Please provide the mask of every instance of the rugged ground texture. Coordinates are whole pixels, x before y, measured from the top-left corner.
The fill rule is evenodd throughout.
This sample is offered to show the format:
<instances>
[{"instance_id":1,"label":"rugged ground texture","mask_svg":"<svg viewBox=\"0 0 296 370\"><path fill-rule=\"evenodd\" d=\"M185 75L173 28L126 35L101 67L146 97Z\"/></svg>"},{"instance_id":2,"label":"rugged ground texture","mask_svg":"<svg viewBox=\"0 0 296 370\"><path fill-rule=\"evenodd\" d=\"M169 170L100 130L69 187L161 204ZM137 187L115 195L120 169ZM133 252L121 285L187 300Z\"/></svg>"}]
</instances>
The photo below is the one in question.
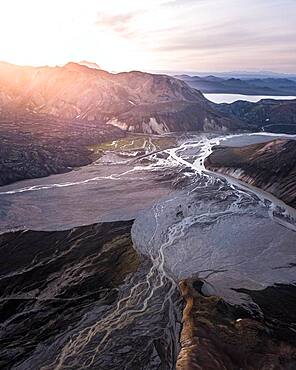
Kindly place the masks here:
<instances>
[{"instance_id":1,"label":"rugged ground texture","mask_svg":"<svg viewBox=\"0 0 296 370\"><path fill-rule=\"evenodd\" d=\"M171 131L204 130L224 131L240 129L244 127L235 118L229 118L210 105L200 92L190 87L184 82L169 76L145 73L136 71L114 74L74 63L70 63L63 67L42 67L38 68L24 67L0 63L0 116L4 116L7 112L15 114L17 118L20 113L30 112L56 118L60 120L70 120L80 122L94 122L98 124L107 123L131 132L160 133Z\"/></svg>"},{"instance_id":2,"label":"rugged ground texture","mask_svg":"<svg viewBox=\"0 0 296 370\"><path fill-rule=\"evenodd\" d=\"M296 134L296 100L278 100L266 99L255 103L244 101L239 101L229 104L213 104L214 107L223 113L238 119L243 122L248 126L253 126L254 129L258 130L263 130L268 132Z\"/></svg>"},{"instance_id":3,"label":"rugged ground texture","mask_svg":"<svg viewBox=\"0 0 296 370\"><path fill-rule=\"evenodd\" d=\"M92 123L78 123L49 119L42 117L26 115L27 116L21 117L16 121L11 118L0 121L0 185L8 184L20 180L47 176L51 174L67 172L73 168L89 164L95 159L93 152L88 149L88 146L124 137L125 133L121 130L115 127L103 125L98 126Z\"/></svg>"},{"instance_id":4,"label":"rugged ground texture","mask_svg":"<svg viewBox=\"0 0 296 370\"><path fill-rule=\"evenodd\" d=\"M8 369L31 356L34 351L38 351L43 346L48 346L61 335L64 341L73 327L95 308L103 313L104 309L116 301L118 294L118 287L130 273L135 272L139 265L139 259L132 245L130 234L132 221L126 221L85 226L66 231L46 232L22 231L4 234L0 235L0 273L1 277L0 284L1 297L0 310L1 325L0 338L0 368ZM39 368L35 362L34 368ZM24 368L31 368L28 364Z\"/></svg>"},{"instance_id":5,"label":"rugged ground texture","mask_svg":"<svg viewBox=\"0 0 296 370\"><path fill-rule=\"evenodd\" d=\"M292 369L296 367L296 359L295 338L293 334L296 318L294 313L296 305L295 296L295 286L280 286L259 291L243 291L252 297L262 310L264 316L258 317L252 317L240 307L230 306L222 300L216 297L205 297L201 292L202 281L187 280L180 283L181 292L185 302L185 307L183 313L183 326L181 336L181 349L177 363L177 370L214 370L218 369L233 370L241 369L248 370ZM289 342L287 338L294 338L294 342ZM287 307L284 313L282 306Z\"/></svg>"},{"instance_id":6,"label":"rugged ground texture","mask_svg":"<svg viewBox=\"0 0 296 370\"><path fill-rule=\"evenodd\" d=\"M117 369L146 370L171 369L177 350L175 346L179 336L169 329L170 320L175 327L175 318L168 315L168 304L164 300L171 286L154 287L149 280L151 265L150 260L138 255L133 247L131 236L132 221L120 221L83 226L63 231L44 232L32 231L11 232L0 235L0 368L17 370L38 369L46 370L71 369ZM144 299L147 299L148 305L145 309ZM180 300L178 293L175 299Z\"/></svg>"},{"instance_id":7,"label":"rugged ground texture","mask_svg":"<svg viewBox=\"0 0 296 370\"><path fill-rule=\"evenodd\" d=\"M229 147L219 147L207 158L205 164L207 169L217 172L223 173L239 179L269 192L293 207L296 208L296 141L292 140L281 140L272 141L267 143L254 144L239 148Z\"/></svg>"},{"instance_id":8,"label":"rugged ground texture","mask_svg":"<svg viewBox=\"0 0 296 370\"><path fill-rule=\"evenodd\" d=\"M137 72L113 74L83 65L70 63L63 67L22 67L0 62L0 138L1 142L0 157L0 185L24 179L40 177L68 171L73 168L91 163L94 159L87 147L123 137L126 132L157 134L174 131L217 131L224 132L243 129L246 125L235 118L226 116L210 104L199 91L191 88L184 82L169 76Z\"/></svg>"}]
</instances>

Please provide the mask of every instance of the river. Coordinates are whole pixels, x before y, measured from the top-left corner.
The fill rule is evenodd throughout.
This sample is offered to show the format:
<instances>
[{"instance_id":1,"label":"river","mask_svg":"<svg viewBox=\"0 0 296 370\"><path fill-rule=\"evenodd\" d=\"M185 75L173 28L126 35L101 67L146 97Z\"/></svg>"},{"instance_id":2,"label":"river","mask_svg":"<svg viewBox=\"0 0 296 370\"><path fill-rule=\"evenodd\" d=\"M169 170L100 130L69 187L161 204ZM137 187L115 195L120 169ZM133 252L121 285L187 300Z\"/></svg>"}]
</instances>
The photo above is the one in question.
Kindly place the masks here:
<instances>
[{"instance_id":1,"label":"river","mask_svg":"<svg viewBox=\"0 0 296 370\"><path fill-rule=\"evenodd\" d=\"M219 136L221 135L193 133L179 136L172 135L175 144L157 151L152 144L157 137L146 140L146 153L134 156L128 148L118 151L116 141L96 163L66 174L56 175L41 179L23 181L1 188L0 197L1 207L0 228L2 232L13 229L60 230L79 225L105 221L135 219L132 229L133 248L149 262L121 289L120 301L103 316L94 311L73 333L69 341L58 340L54 342L49 353L61 347L54 363L43 369L62 369L72 364L72 368L97 368L106 364L117 343L128 343L135 333L146 330L153 339L160 327L167 327L172 342L178 336L176 294L178 282L182 279L194 276L204 281L203 294L223 297L228 303L242 305L249 311L259 310L248 295L237 289L261 290L276 284L295 284L295 274L291 264L295 262L295 235L296 227L294 210L268 194L225 177L218 177L204 168L204 160L212 151L213 146L224 144L238 146L256 142L264 142L281 135L263 133ZM31 367L45 355L40 351L17 369L25 369ZM130 362L126 359L121 368L130 368Z\"/></svg>"}]
</instances>

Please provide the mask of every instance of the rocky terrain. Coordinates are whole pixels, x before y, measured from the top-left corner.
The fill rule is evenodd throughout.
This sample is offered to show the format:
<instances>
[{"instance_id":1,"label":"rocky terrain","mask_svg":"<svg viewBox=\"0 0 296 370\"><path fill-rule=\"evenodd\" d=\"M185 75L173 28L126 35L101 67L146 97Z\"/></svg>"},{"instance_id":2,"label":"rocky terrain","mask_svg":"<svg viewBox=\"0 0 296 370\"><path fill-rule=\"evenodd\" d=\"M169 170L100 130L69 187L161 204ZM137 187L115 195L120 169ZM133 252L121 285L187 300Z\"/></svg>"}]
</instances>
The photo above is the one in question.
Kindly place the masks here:
<instances>
[{"instance_id":1,"label":"rocky terrain","mask_svg":"<svg viewBox=\"0 0 296 370\"><path fill-rule=\"evenodd\" d=\"M207 169L226 174L239 179L257 187L261 188L271 193L296 209L296 140L290 140L278 139L270 142L248 145L240 148L230 147L219 147L207 158L205 164Z\"/></svg>"},{"instance_id":2,"label":"rocky terrain","mask_svg":"<svg viewBox=\"0 0 296 370\"><path fill-rule=\"evenodd\" d=\"M145 73L136 71L116 74L74 63L69 63L62 67L43 67L37 68L16 66L11 64L1 63L0 68L0 116L4 116L6 112L15 113L17 117L21 113L31 112L48 117L53 117L60 120L69 120L77 122L94 122L99 125L104 123L120 127L125 131L151 133L160 133L172 131L201 130L227 131L243 128L236 119L229 118L212 107L199 91L191 88L184 82L169 76Z\"/></svg>"},{"instance_id":3,"label":"rocky terrain","mask_svg":"<svg viewBox=\"0 0 296 370\"><path fill-rule=\"evenodd\" d=\"M172 77L138 72L111 74L88 62L81 62L81 64L70 63L62 67L42 67L38 68L17 66L6 63L0 63L0 138L1 142L0 177L0 186L19 180L44 176L68 171L73 168L91 163L94 158L87 147L123 137L128 132L155 134L174 131L230 131L242 129L244 125L235 118L229 118L211 105L200 92L189 87L186 83Z\"/></svg>"},{"instance_id":4,"label":"rocky terrain","mask_svg":"<svg viewBox=\"0 0 296 370\"><path fill-rule=\"evenodd\" d=\"M1 271L0 288L1 293L0 314L0 369L60 369L64 368L115 369L170 369L175 359L171 357L170 352L176 353L176 349L167 338L172 338L175 345L179 338L166 327L169 317L164 299L165 286L159 289L153 287L153 298L149 303L148 311L143 309L142 293L149 290L147 275L151 267L149 261L136 253L131 240L131 228L133 221L122 221L89 225L62 231L45 232L29 231L10 232L0 236Z\"/></svg>"},{"instance_id":5,"label":"rocky terrain","mask_svg":"<svg viewBox=\"0 0 296 370\"><path fill-rule=\"evenodd\" d=\"M180 341L181 349L176 366L177 370L211 370L222 369L233 370L242 369L247 370L266 369L293 369L296 365L296 358L295 339L289 325L295 321L295 286L277 286L258 291L243 291L250 295L263 312L263 316L257 317L252 315L240 306L231 306L218 297L205 296L201 291L202 281L192 279L180 282L180 288L185 304L183 312L183 324ZM285 307L284 312L281 307Z\"/></svg>"},{"instance_id":6,"label":"rocky terrain","mask_svg":"<svg viewBox=\"0 0 296 370\"><path fill-rule=\"evenodd\" d=\"M277 123L279 105L269 101L236 110L230 105L218 106L207 101L200 92L172 77L136 72L112 74L83 62L54 68L32 68L2 64L0 70L0 184L62 172L100 160L89 166L47 179L32 180L2 187L1 196L0 275L0 368L17 370L38 369L48 370L77 369L184 370L201 369L290 370L296 367L294 259L295 223L287 207L278 211L275 203L261 202L256 195L234 187L226 181L204 171L203 167L232 176L268 191L295 208L296 141L282 139L240 147L216 147L209 157L212 147L221 142L221 132L261 128L256 117ZM219 138L212 134L185 134L191 130L219 132ZM177 135L150 136L172 131L183 132ZM290 227L284 228L275 216L281 217ZM249 109L259 107L258 113L249 114ZM290 108L284 107L283 116Z\"/></svg>"},{"instance_id":7,"label":"rocky terrain","mask_svg":"<svg viewBox=\"0 0 296 370\"><path fill-rule=\"evenodd\" d=\"M261 130L269 132L295 134L296 132L296 100L279 100L265 99L255 103L244 101L239 101L229 104L214 104L214 107L224 113L230 116L235 117L249 126L253 126L253 130Z\"/></svg>"},{"instance_id":8,"label":"rocky terrain","mask_svg":"<svg viewBox=\"0 0 296 370\"><path fill-rule=\"evenodd\" d=\"M136 271L139 265L139 258L132 246L130 235L131 221L126 221L86 226L59 232L43 232L23 231L4 234L0 235L1 273L0 289L2 298L0 305L1 328L0 337L1 348L0 363L1 369L8 369L25 360L31 356L42 357L42 348L50 346L59 336L63 335L62 343L66 339L70 332L88 314L94 309L101 310L101 316L108 307L118 300L118 287L123 284L125 278ZM38 359L34 365L25 364L21 369L37 368ZM43 353L51 362L50 353Z\"/></svg>"},{"instance_id":9,"label":"rocky terrain","mask_svg":"<svg viewBox=\"0 0 296 370\"><path fill-rule=\"evenodd\" d=\"M192 87L197 89L204 93L221 93L234 94L257 95L281 95L283 96L296 95L296 81L285 78L243 78L245 79L230 77L232 78L223 78L211 75L207 76L201 76L177 75L176 77L188 83Z\"/></svg>"},{"instance_id":10,"label":"rocky terrain","mask_svg":"<svg viewBox=\"0 0 296 370\"><path fill-rule=\"evenodd\" d=\"M86 165L92 162L96 157L93 156L93 152L88 149L88 145L96 144L122 137L126 134L123 131L115 127L103 125L98 126L92 123L85 122L84 124L41 117L36 115L26 115L14 120L12 117L0 120L0 185L8 184L20 180L47 176L51 174L67 172L76 167Z\"/></svg>"},{"instance_id":11,"label":"rocky terrain","mask_svg":"<svg viewBox=\"0 0 296 370\"><path fill-rule=\"evenodd\" d=\"M80 369L183 370L200 369L289 370L295 368L295 307L295 221L290 216L288 207L278 210L275 203L261 201L256 194L234 186L227 181L204 171L203 162L213 146L222 141L216 135L200 133L175 136L128 135L120 140L93 146L94 151L104 148L105 152L95 164L47 179L31 180L2 187L0 196L2 231L0 238L0 367L9 370L40 369L45 370ZM292 148L281 149L287 156ZM274 214L289 226L285 228ZM253 135L240 135L250 139ZM283 145L291 143L285 139ZM254 145L248 152L254 152Z\"/></svg>"},{"instance_id":12,"label":"rocky terrain","mask_svg":"<svg viewBox=\"0 0 296 370\"><path fill-rule=\"evenodd\" d=\"M143 369L150 370L165 369L189 370L196 369L210 370L219 369L236 370L293 369L296 364L296 342L294 333L295 319L295 286L279 284L258 290L240 289L235 290L252 298L254 307L253 311L242 305L230 304L217 295L204 294L204 279L190 278L179 281L180 295L139 251L135 249L131 237L132 219L131 221L109 222L79 227L62 231L21 231L4 233L0 237L1 274L0 279L1 302L0 307L0 366L4 369L25 370L29 368L44 369L84 368L95 369L121 369L125 367L134 370ZM176 316L172 316L165 306L169 296L173 298ZM149 299L149 306L144 310L143 299ZM182 329L173 332L171 326Z\"/></svg>"}]
</instances>

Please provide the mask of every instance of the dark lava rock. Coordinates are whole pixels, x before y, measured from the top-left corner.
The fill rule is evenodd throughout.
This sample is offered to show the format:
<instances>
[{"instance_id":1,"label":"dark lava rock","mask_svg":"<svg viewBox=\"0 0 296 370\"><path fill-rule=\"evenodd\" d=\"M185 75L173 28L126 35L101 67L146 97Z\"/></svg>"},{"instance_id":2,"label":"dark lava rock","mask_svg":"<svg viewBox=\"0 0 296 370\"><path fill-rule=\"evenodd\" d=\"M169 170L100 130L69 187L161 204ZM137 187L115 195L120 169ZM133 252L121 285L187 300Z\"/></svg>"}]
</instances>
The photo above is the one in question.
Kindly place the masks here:
<instances>
[{"instance_id":1,"label":"dark lava rock","mask_svg":"<svg viewBox=\"0 0 296 370\"><path fill-rule=\"evenodd\" d=\"M267 316L260 319L251 316L243 311L242 307L231 306L217 297L205 297L198 293L194 286L194 281L189 280L180 282L180 288L185 304L183 312L183 326L180 339L181 349L176 366L177 370L215 370L219 369L232 370L247 370L292 369L296 368L295 329L295 322L293 317L293 323L290 322L291 317L296 315L290 313L288 318L285 317L285 309L281 309L281 317L276 317L284 325L290 326L291 330L285 337L280 331L280 326L270 324L281 304L286 305L289 312L295 312L296 305L295 299L291 302L289 294L296 294L290 290L296 288L289 287L290 293L286 295L288 288L279 287L253 292L244 292L250 295ZM274 305L278 307L273 309Z\"/></svg>"},{"instance_id":2,"label":"dark lava rock","mask_svg":"<svg viewBox=\"0 0 296 370\"><path fill-rule=\"evenodd\" d=\"M174 312L180 314L180 296L169 280L159 274L158 270L152 267L150 259L138 256L132 245L131 232L132 221L121 221L79 227L64 231L24 231L12 232L0 235L0 368L21 370L34 369L45 369L50 370L66 368L76 370L85 368L111 370L119 369L140 370L171 370L174 366L178 351L178 324Z\"/></svg>"},{"instance_id":3,"label":"dark lava rock","mask_svg":"<svg viewBox=\"0 0 296 370\"><path fill-rule=\"evenodd\" d=\"M93 123L86 122L82 124L77 122L62 121L41 116L26 115L15 119L9 117L0 121L0 138L1 142L0 151L0 186L24 179L43 177L54 174L67 172L74 168L86 165L92 163L94 159L93 154L86 146L120 138L125 136L124 132L118 128L111 126L102 125L98 126Z\"/></svg>"},{"instance_id":4,"label":"dark lava rock","mask_svg":"<svg viewBox=\"0 0 296 370\"><path fill-rule=\"evenodd\" d=\"M249 295L252 299L260 308L264 316L264 320L266 324L272 332L273 336L278 340L286 341L296 346L296 302L296 286L293 285L277 284L274 286L268 287L260 291L244 289L237 289L238 292ZM291 266L292 269L295 266Z\"/></svg>"},{"instance_id":5,"label":"dark lava rock","mask_svg":"<svg viewBox=\"0 0 296 370\"><path fill-rule=\"evenodd\" d=\"M296 208L296 141L280 139L266 143L254 144L238 148L230 147L215 148L214 152L206 159L205 164L206 168L210 170L223 173L232 176L271 193L292 207Z\"/></svg>"},{"instance_id":6,"label":"dark lava rock","mask_svg":"<svg viewBox=\"0 0 296 370\"><path fill-rule=\"evenodd\" d=\"M0 309L0 368L9 369L29 358L34 351L47 346L60 337L66 339L72 328L95 307L103 313L105 308L117 301L118 287L123 283L125 278L138 269L139 259L132 245L130 234L132 221L106 223L80 227L65 231L48 232L26 231L11 232L0 236L0 290L1 294ZM31 368L40 368L33 363Z\"/></svg>"}]
</instances>

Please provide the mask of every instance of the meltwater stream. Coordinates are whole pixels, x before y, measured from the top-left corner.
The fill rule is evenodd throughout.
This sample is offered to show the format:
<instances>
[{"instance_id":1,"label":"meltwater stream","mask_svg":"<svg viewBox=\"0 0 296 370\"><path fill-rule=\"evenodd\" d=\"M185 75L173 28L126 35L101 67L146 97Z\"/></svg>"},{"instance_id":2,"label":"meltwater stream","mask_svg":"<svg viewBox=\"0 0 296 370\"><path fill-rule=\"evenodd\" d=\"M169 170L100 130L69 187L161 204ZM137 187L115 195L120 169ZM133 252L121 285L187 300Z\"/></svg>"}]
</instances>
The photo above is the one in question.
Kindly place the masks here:
<instances>
[{"instance_id":1,"label":"meltwater stream","mask_svg":"<svg viewBox=\"0 0 296 370\"><path fill-rule=\"evenodd\" d=\"M296 212L271 195L226 178L218 178L204 169L203 160L211 151L212 146L218 144L225 139L215 138L198 142L185 143L178 148L167 151L172 159L193 172L184 174L190 179L186 188L165 200L159 202L153 208L137 217L133 226L133 244L145 255L162 255L162 266L175 281L194 276L206 281L204 288L206 293L220 296L232 303L244 303L248 298L233 292L235 288L262 289L276 283L288 284L295 282L295 272L291 265L295 260L295 248ZM199 159L194 153L199 149Z\"/></svg>"},{"instance_id":2,"label":"meltwater stream","mask_svg":"<svg viewBox=\"0 0 296 370\"><path fill-rule=\"evenodd\" d=\"M211 152L213 146L225 142L265 141L266 137L248 135L221 137L206 134L181 137L177 146L134 159L112 156L112 160L118 157L118 162L112 165L108 164L108 157L101 162L79 172L28 182L1 188L0 200L4 206L1 217L1 229L27 227L38 229L66 228L81 223L119 219L136 218L132 227L132 238L134 247L142 258L141 268L119 288L119 297L115 305L98 309L94 308L62 338L58 337L49 347L37 349L30 357L15 368L70 369L139 369L139 363L145 359L145 349L153 342L157 348L166 348L158 351L166 363L165 369L173 369L178 352L178 338L180 327L180 298L178 292L178 283L181 279L195 277L204 281L203 290L204 295L218 295L230 303L243 305L247 309L260 315L260 310L247 294L237 293L237 288L260 290L275 284L295 284L295 216L291 209L267 194L207 172L204 167L204 160ZM152 359L145 369L158 369L157 354L153 352ZM68 213L75 198L78 212ZM16 224L11 223L20 205L24 205L21 213L17 213ZM28 204L32 213L31 218L26 210ZM87 205L80 209L80 204L85 201ZM136 340L139 335L141 343Z\"/></svg>"}]
</instances>

